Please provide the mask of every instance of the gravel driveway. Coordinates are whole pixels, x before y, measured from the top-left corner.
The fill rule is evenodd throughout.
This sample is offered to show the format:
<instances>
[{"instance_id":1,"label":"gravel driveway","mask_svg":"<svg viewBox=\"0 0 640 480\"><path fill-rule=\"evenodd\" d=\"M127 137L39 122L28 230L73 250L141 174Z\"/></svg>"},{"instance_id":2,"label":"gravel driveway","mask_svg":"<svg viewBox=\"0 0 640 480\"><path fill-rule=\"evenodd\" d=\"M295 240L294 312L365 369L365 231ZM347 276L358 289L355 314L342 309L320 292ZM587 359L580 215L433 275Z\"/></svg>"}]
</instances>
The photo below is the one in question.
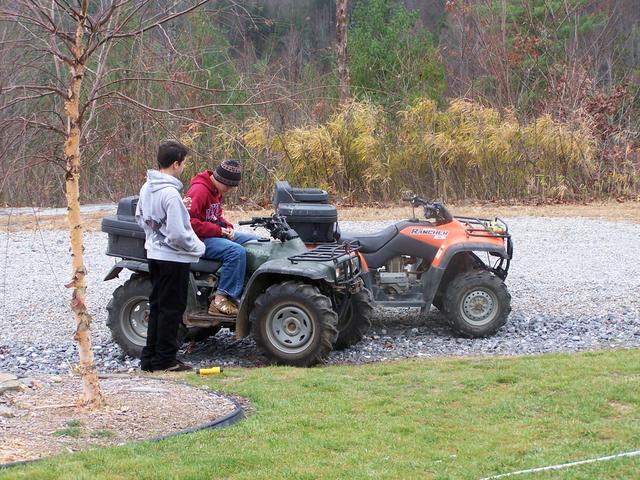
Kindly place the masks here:
<instances>
[{"instance_id":1,"label":"gravel driveway","mask_svg":"<svg viewBox=\"0 0 640 480\"><path fill-rule=\"evenodd\" d=\"M512 312L506 325L493 336L485 339L455 339L437 310L421 316L418 309L376 309L371 332L363 341L349 349L331 354L329 363L358 363L410 357L529 354L640 346L640 225L578 218L544 218L521 217L508 219L515 246L514 259L507 282L512 298ZM70 293L63 286L70 277L67 232L37 231L0 234L0 310L0 370L17 374L40 372L64 373L78 360L72 337L75 322L68 309ZM103 282L103 278L115 261L105 255L107 234L88 232L85 236L86 264L88 271L88 305L94 320L93 332L96 360L101 372L137 367L137 360L125 357L111 340L106 325L106 306L114 289L127 278ZM191 345L184 358L195 364L252 366L266 363L251 338L238 340L226 329L206 342ZM392 222L341 222L342 230L373 232Z\"/></svg>"}]
</instances>

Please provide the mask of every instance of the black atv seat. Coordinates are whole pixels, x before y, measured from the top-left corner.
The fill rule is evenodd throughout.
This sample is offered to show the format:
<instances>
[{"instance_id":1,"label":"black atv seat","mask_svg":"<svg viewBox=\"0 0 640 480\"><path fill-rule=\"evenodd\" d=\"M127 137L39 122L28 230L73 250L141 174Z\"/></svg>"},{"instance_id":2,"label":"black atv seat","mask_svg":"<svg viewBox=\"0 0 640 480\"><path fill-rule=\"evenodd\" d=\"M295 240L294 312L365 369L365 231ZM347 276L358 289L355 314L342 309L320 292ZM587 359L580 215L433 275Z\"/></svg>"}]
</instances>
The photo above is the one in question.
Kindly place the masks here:
<instances>
[{"instance_id":1,"label":"black atv seat","mask_svg":"<svg viewBox=\"0 0 640 480\"><path fill-rule=\"evenodd\" d=\"M209 260L208 259L200 258L198 262L194 264L191 264L190 271L209 273L213 273L217 271L220 267L222 265L221 262Z\"/></svg>"},{"instance_id":2,"label":"black atv seat","mask_svg":"<svg viewBox=\"0 0 640 480\"><path fill-rule=\"evenodd\" d=\"M360 250L363 253L371 253L379 250L398 234L398 230L396 225L390 225L381 231L374 234L367 235L365 234L354 234L344 233L340 235L340 242L353 241L358 241L361 247Z\"/></svg>"}]
</instances>

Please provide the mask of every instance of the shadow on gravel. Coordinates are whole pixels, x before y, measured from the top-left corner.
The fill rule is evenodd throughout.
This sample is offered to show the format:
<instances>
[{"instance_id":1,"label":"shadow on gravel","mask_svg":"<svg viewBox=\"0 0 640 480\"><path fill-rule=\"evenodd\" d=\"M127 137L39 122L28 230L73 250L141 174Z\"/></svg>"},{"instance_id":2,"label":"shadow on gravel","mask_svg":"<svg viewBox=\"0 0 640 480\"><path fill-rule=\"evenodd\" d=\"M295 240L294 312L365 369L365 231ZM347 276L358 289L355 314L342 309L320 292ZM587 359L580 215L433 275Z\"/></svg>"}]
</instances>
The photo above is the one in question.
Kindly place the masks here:
<instances>
[{"instance_id":1,"label":"shadow on gravel","mask_svg":"<svg viewBox=\"0 0 640 480\"><path fill-rule=\"evenodd\" d=\"M456 342L456 338L449 327L443 314L436 310L422 315L418 309L387 308L385 309L377 308L374 313L371 329L362 341L351 347L340 351L332 351L328 359L327 364L345 363L355 364L385 361L396 358L419 357L430 342L441 343ZM227 329L223 329L218 334L203 341L185 343L181 351L184 360L196 366L216 365L246 367L259 367L269 365L268 359L261 353L251 337L236 339L234 334Z\"/></svg>"}]
</instances>

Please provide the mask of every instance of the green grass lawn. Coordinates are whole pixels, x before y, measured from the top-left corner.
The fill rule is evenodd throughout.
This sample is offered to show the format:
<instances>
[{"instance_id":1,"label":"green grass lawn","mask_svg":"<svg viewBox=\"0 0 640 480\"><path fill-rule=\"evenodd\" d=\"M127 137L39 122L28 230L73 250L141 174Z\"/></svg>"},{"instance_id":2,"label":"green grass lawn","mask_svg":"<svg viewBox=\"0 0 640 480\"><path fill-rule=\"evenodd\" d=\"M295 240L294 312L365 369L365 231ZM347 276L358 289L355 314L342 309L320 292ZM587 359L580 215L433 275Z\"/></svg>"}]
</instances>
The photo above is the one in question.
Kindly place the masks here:
<instances>
[{"instance_id":1,"label":"green grass lawn","mask_svg":"<svg viewBox=\"0 0 640 480\"><path fill-rule=\"evenodd\" d=\"M199 378L191 374L187 379L223 392L249 397L255 410L248 418L229 428L204 431L154 443L144 443L59 456L43 462L0 471L0 478L51 479L202 479L221 478L244 479L386 478L399 479L476 479L502 473L626 452L640 450L640 349L579 354L508 358L414 360L362 366L336 366L309 369L279 368L231 369L221 377ZM640 479L640 456L573 467L565 470L519 475L516 479Z\"/></svg>"}]
</instances>

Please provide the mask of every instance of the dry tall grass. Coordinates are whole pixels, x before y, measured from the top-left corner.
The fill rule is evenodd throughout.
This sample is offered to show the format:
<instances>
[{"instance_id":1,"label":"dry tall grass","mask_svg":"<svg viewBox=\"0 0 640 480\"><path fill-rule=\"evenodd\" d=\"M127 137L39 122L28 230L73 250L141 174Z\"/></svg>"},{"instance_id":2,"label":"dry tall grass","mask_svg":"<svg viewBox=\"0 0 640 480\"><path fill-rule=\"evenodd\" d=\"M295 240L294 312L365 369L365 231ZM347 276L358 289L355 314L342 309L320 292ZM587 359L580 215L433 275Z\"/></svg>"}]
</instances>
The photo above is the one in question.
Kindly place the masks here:
<instances>
[{"instance_id":1,"label":"dry tall grass","mask_svg":"<svg viewBox=\"0 0 640 480\"><path fill-rule=\"evenodd\" d=\"M375 104L355 103L332 116L327 123L278 131L263 118L254 119L243 139L251 158L261 158L273 167L274 176L298 185L322 187L345 198L362 200L395 199L405 190L446 199L507 199L539 198L545 200L576 200L611 195L633 196L638 194L640 179L637 163L628 162L619 170L608 169L601 151L604 146L585 121L560 122L545 114L528 123L521 123L511 111L502 112L465 100L454 100L446 110L439 110L434 102L428 99L422 99L390 119ZM626 149L633 153L633 146L629 143Z\"/></svg>"},{"instance_id":2,"label":"dry tall grass","mask_svg":"<svg viewBox=\"0 0 640 480\"><path fill-rule=\"evenodd\" d=\"M178 137L193 150L185 178L225 158L238 158L244 163L245 175L237 194L249 208L268 205L275 180L286 179L293 185L324 188L347 203L358 201L396 201L407 191L448 201L467 200L504 200L579 201L608 198L636 198L640 193L640 148L630 133L604 137L582 111L561 121L546 114L524 123L512 111L500 111L463 99L453 100L446 109L441 109L431 100L422 98L391 116L379 106L369 103L352 103L330 116L326 122L287 128L274 125L266 117L256 116L241 123L230 120L222 121L213 129L197 123L186 125ZM117 201L119 197L136 193L144 180L144 170L154 164L153 154L143 159L116 157L99 168L114 170L108 175L95 175L87 168L83 201ZM14 198L32 198L31 204L38 205L36 191L29 190L33 182L13 184ZM19 188L25 189L25 195L19 196Z\"/></svg>"}]
</instances>

